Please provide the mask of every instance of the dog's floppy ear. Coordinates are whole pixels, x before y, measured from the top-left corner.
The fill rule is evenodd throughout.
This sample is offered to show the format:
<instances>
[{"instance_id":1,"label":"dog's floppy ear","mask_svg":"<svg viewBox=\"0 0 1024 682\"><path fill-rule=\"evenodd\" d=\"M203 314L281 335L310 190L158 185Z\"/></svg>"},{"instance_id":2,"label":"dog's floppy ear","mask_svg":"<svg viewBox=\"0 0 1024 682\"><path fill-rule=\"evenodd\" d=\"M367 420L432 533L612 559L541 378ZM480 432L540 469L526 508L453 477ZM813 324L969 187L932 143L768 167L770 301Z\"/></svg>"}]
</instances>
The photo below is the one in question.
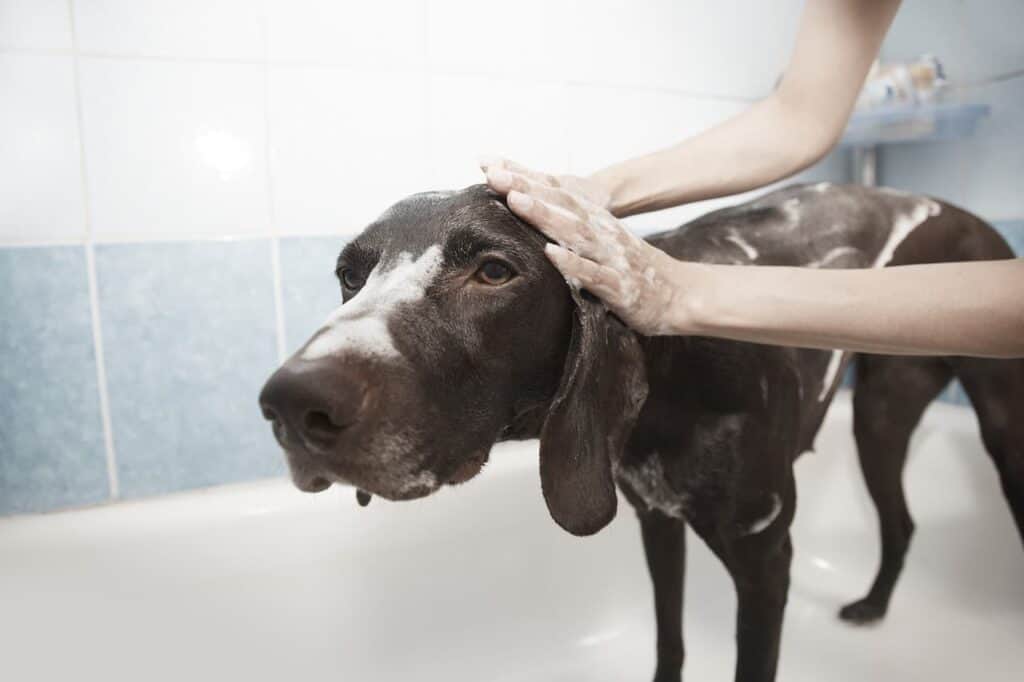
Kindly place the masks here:
<instances>
[{"instance_id":1,"label":"dog's floppy ear","mask_svg":"<svg viewBox=\"0 0 1024 682\"><path fill-rule=\"evenodd\" d=\"M618 319L609 314L603 304L570 285L575 308L570 341L559 386L551 403L540 437L540 471L543 494L552 518L563 528L576 536L597 533L615 517L617 502L611 462L619 459L647 394L646 376L642 353L636 335Z\"/></svg>"}]
</instances>

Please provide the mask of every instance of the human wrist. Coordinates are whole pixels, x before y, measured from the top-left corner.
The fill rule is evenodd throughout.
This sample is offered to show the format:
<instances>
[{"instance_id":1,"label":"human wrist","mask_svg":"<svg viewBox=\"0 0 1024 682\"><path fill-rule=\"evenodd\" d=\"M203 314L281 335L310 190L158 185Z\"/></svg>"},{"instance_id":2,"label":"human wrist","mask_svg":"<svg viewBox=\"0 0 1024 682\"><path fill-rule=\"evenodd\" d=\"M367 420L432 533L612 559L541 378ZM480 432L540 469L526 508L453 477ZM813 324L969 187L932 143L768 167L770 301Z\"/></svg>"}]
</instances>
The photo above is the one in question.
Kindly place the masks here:
<instances>
[{"instance_id":1,"label":"human wrist","mask_svg":"<svg viewBox=\"0 0 1024 682\"><path fill-rule=\"evenodd\" d=\"M606 194L608 198L605 208L614 216L620 218L629 216L636 212L630 205L629 190L630 183L628 174L621 164L600 170L586 177L588 181L600 187Z\"/></svg>"},{"instance_id":2,"label":"human wrist","mask_svg":"<svg viewBox=\"0 0 1024 682\"><path fill-rule=\"evenodd\" d=\"M720 315L717 292L718 280L714 267L706 264L670 259L669 278L672 295L667 313L669 332L674 335L700 335L709 333L717 326Z\"/></svg>"}]
</instances>

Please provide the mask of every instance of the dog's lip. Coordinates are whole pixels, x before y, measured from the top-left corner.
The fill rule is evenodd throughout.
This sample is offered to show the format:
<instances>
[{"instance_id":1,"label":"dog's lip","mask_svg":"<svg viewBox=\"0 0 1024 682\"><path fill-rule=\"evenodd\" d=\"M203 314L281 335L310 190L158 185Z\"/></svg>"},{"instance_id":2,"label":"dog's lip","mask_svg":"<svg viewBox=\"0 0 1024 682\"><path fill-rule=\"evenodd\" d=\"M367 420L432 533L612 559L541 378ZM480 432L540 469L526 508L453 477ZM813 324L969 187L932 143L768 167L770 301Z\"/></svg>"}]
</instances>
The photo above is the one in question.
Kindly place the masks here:
<instances>
[{"instance_id":1,"label":"dog's lip","mask_svg":"<svg viewBox=\"0 0 1024 682\"><path fill-rule=\"evenodd\" d=\"M488 452L484 451L473 455L457 467L453 473L446 479L446 483L450 485L455 485L463 483L478 475L488 460L489 456Z\"/></svg>"}]
</instances>

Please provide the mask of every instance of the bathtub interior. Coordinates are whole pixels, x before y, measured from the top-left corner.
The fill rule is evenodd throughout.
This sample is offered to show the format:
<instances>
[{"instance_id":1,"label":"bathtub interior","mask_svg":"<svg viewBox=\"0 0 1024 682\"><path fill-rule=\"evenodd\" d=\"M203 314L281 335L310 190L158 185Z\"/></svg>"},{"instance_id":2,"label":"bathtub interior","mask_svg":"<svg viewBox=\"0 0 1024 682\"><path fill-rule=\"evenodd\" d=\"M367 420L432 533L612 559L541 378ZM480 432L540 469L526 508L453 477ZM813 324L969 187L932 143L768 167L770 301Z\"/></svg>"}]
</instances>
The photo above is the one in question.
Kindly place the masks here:
<instances>
[{"instance_id":1,"label":"bathtub interior","mask_svg":"<svg viewBox=\"0 0 1024 682\"><path fill-rule=\"evenodd\" d=\"M485 473L470 483L413 503L391 504L378 499L360 509L350 488L305 496L280 479L91 509L0 520L0 632L8 680L336 679L341 680L644 680L654 671L652 601L636 520L623 499L617 521L595 537L580 539L565 534L548 518L537 482L535 441L497 446ZM1024 552L968 409L933 405L914 438L906 480L917 532L889 614L881 625L855 628L836 619L839 606L862 595L873 577L878 554L875 517L857 468L847 396L840 396L818 438L817 452L805 455L797 465L799 508L793 531L795 553L779 680L1018 679L1024 663ZM733 630L735 599L728 576L696 536L689 536L685 620L688 679L731 679L734 657Z\"/></svg>"}]
</instances>

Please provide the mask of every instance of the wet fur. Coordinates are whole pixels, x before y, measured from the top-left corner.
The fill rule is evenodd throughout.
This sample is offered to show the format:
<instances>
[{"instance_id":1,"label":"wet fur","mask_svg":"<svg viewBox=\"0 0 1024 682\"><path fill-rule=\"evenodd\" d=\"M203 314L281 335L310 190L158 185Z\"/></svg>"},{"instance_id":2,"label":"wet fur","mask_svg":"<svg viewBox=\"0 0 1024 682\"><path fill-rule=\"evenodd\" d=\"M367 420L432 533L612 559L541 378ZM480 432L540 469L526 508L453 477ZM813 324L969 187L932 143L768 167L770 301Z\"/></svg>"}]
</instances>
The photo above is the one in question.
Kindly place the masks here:
<instances>
[{"instance_id":1,"label":"wet fur","mask_svg":"<svg viewBox=\"0 0 1024 682\"><path fill-rule=\"evenodd\" d=\"M678 680L683 657L679 609L682 597L683 524L689 524L723 562L734 579L739 599L737 681L774 679L792 549L788 529L796 507L792 463L802 453L810 449L838 383L825 387L825 400L819 400L820 383L828 368L831 353L692 337L643 338L650 393L618 468L618 484L639 513L656 597L658 625L658 681ZM649 241L679 259L746 265L809 265L829 267L869 267L875 263L896 221L914 211L923 219L894 250L890 265L1013 257L1008 245L986 223L952 205L896 192L857 186L818 186L790 187L743 205L711 213L677 230L653 236ZM880 516L884 559L869 595L841 610L842 618L858 623L884 616L913 530L900 479L909 437L927 404L956 376L962 381L977 411L987 447L997 466L1009 505L1024 539L1024 361L859 355L854 403L856 440L866 481ZM663 485L652 500L650 486L637 486L654 457L674 498L666 499ZM758 533L748 531L771 512L774 494L783 502L777 516ZM754 261L727 236L737 234L758 253ZM674 503L681 514L665 513Z\"/></svg>"},{"instance_id":2,"label":"wet fur","mask_svg":"<svg viewBox=\"0 0 1024 682\"><path fill-rule=\"evenodd\" d=\"M267 384L286 396L271 407L281 414L293 396L319 390L321 401L356 405L360 385L373 409L335 445L313 456L283 437L296 482L324 476L398 499L410 480L427 472L438 485L497 440L541 437L541 482L548 508L558 524L575 534L595 533L616 514L615 482L638 513L656 599L658 682L678 681L684 656L681 626L685 526L689 524L726 566L738 594L736 679L748 682L774 679L792 551L788 530L796 507L792 463L814 440L849 356L830 368L832 353L696 337L637 337L584 293L569 290L542 254L543 238L514 218L497 197L478 185L456 193L417 195L397 204L346 248L339 262L370 267L406 252L414 258L436 244L443 244L444 266L421 300L396 309L387 326L398 354L386 362L355 357L320 358L314 368L293 357ZM838 268L910 263L1010 258L1010 249L986 223L948 204L892 191L821 184L786 188L649 238L651 243L679 259L741 265L785 265ZM868 597L843 609L842 617L861 623L885 613L913 529L900 480L907 442L924 408L954 376L962 381L978 414L985 445L995 461L1011 510L1024 534L1024 361L858 356L854 430L866 481L880 515L884 559ZM478 295L457 285L460 269L470 266L482 243L516 261L522 278L509 288ZM405 429L407 452L380 457L370 447L377 433ZM912 228L898 245L889 239L899 225Z\"/></svg>"}]
</instances>

